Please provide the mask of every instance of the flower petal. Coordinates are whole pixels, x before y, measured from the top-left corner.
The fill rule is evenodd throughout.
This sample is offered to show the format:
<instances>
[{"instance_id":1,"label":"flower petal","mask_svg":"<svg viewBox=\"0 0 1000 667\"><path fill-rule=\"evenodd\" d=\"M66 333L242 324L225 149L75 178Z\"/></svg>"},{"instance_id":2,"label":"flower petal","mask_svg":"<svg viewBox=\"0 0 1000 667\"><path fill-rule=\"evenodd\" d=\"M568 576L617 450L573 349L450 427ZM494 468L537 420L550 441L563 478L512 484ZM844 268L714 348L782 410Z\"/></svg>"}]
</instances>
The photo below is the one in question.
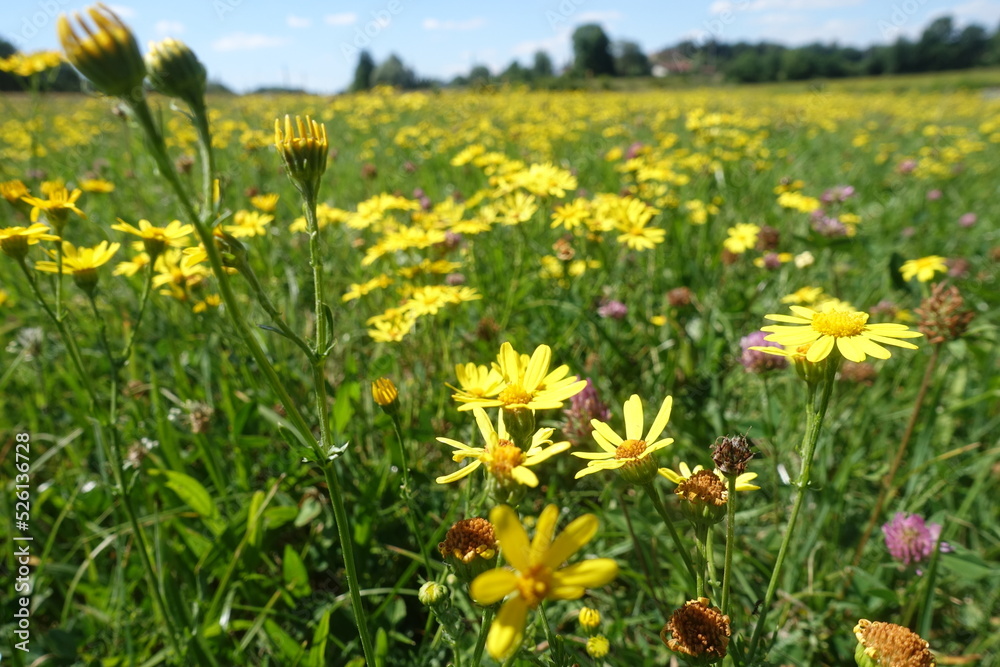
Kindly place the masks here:
<instances>
[{"instance_id":1,"label":"flower petal","mask_svg":"<svg viewBox=\"0 0 1000 667\"><path fill-rule=\"evenodd\" d=\"M864 352L855 342L853 337L838 337L836 340L836 346L845 359L858 363L863 362L866 356Z\"/></svg>"},{"instance_id":2,"label":"flower petal","mask_svg":"<svg viewBox=\"0 0 1000 667\"><path fill-rule=\"evenodd\" d=\"M811 345L806 356L807 361L814 363L826 358L832 352L835 342L835 338L827 335L823 335Z\"/></svg>"},{"instance_id":3,"label":"flower petal","mask_svg":"<svg viewBox=\"0 0 1000 667\"><path fill-rule=\"evenodd\" d=\"M527 535L516 513L510 506L500 505L491 510L490 521L494 527L498 542L502 550L504 558L519 571L527 571L531 565L529 558L530 552L530 547Z\"/></svg>"},{"instance_id":4,"label":"flower petal","mask_svg":"<svg viewBox=\"0 0 1000 667\"><path fill-rule=\"evenodd\" d=\"M657 440L662 433L668 422L671 414L672 404L672 396L668 395L663 401L650 429L645 438L646 442L653 442Z\"/></svg>"},{"instance_id":5,"label":"flower petal","mask_svg":"<svg viewBox=\"0 0 1000 667\"><path fill-rule=\"evenodd\" d=\"M475 407L473 410L477 424L486 444L489 444L495 432L494 428L490 419L486 412L480 407Z\"/></svg>"},{"instance_id":6,"label":"flower petal","mask_svg":"<svg viewBox=\"0 0 1000 667\"><path fill-rule=\"evenodd\" d=\"M570 523L566 527L552 543L544 555L544 564L555 570L573 554L589 542L595 536L599 526L598 518L592 514L586 514L579 517Z\"/></svg>"},{"instance_id":7,"label":"flower petal","mask_svg":"<svg viewBox=\"0 0 1000 667\"><path fill-rule=\"evenodd\" d=\"M592 432L592 436L595 441L606 453L614 454L617 448L603 436L595 430Z\"/></svg>"},{"instance_id":8,"label":"flower petal","mask_svg":"<svg viewBox=\"0 0 1000 667\"><path fill-rule=\"evenodd\" d=\"M482 464L479 460L476 460L471 463L461 468L455 472L447 475L437 477L435 481L440 484L444 484L452 482L465 477L470 474Z\"/></svg>"},{"instance_id":9,"label":"flower petal","mask_svg":"<svg viewBox=\"0 0 1000 667\"><path fill-rule=\"evenodd\" d=\"M592 419L591 424L597 433L599 433L612 445L616 447L622 443L625 440L612 430L607 424L596 419Z\"/></svg>"},{"instance_id":10,"label":"flower petal","mask_svg":"<svg viewBox=\"0 0 1000 667\"><path fill-rule=\"evenodd\" d=\"M675 442L673 438L666 438L648 445L639 457L639 459L643 458Z\"/></svg>"},{"instance_id":11,"label":"flower petal","mask_svg":"<svg viewBox=\"0 0 1000 667\"><path fill-rule=\"evenodd\" d=\"M514 653L520 646L522 641L528 608L526 601L518 595L505 603L491 625L487 640L487 650L492 658L499 660L504 660Z\"/></svg>"},{"instance_id":12,"label":"flower petal","mask_svg":"<svg viewBox=\"0 0 1000 667\"><path fill-rule=\"evenodd\" d=\"M641 400L638 395L634 394L624 403L625 437L628 440L641 440L643 436L644 422L643 410Z\"/></svg>"},{"instance_id":13,"label":"flower petal","mask_svg":"<svg viewBox=\"0 0 1000 667\"><path fill-rule=\"evenodd\" d=\"M545 507L539 516L537 520L534 537L531 544L531 560L532 564L541 562L552 541L559 515L558 506L551 504Z\"/></svg>"},{"instance_id":14,"label":"flower petal","mask_svg":"<svg viewBox=\"0 0 1000 667\"><path fill-rule=\"evenodd\" d=\"M804 318L778 314L769 314L764 316L764 319L772 321L788 323L791 324L806 325L810 324L810 320Z\"/></svg>"},{"instance_id":15,"label":"flower petal","mask_svg":"<svg viewBox=\"0 0 1000 667\"><path fill-rule=\"evenodd\" d=\"M536 475L528 468L522 465L514 467L511 471L511 477L520 484L533 488L537 487L539 481Z\"/></svg>"},{"instance_id":16,"label":"flower petal","mask_svg":"<svg viewBox=\"0 0 1000 667\"><path fill-rule=\"evenodd\" d=\"M555 443L551 446L527 457L524 462L524 465L529 466L535 465L549 458L570 448L570 444L567 440L563 442Z\"/></svg>"},{"instance_id":17,"label":"flower petal","mask_svg":"<svg viewBox=\"0 0 1000 667\"><path fill-rule=\"evenodd\" d=\"M891 357L890 352L878 344L868 338L867 336L861 335L852 339L855 344L861 351L870 356L880 359L887 359Z\"/></svg>"},{"instance_id":18,"label":"flower petal","mask_svg":"<svg viewBox=\"0 0 1000 667\"><path fill-rule=\"evenodd\" d=\"M619 570L617 563L611 558L600 558L584 560L552 573L552 587L573 586L581 586L587 588L593 588L605 585L617 577Z\"/></svg>"},{"instance_id":19,"label":"flower petal","mask_svg":"<svg viewBox=\"0 0 1000 667\"><path fill-rule=\"evenodd\" d=\"M817 313L817 311L806 307L796 305L792 305L788 307L792 312L801 317L811 322Z\"/></svg>"},{"instance_id":20,"label":"flower petal","mask_svg":"<svg viewBox=\"0 0 1000 667\"><path fill-rule=\"evenodd\" d=\"M659 468L657 472L662 476L666 478L675 484L679 484L686 479L679 475L674 471L668 468Z\"/></svg>"},{"instance_id":21,"label":"flower petal","mask_svg":"<svg viewBox=\"0 0 1000 667\"><path fill-rule=\"evenodd\" d=\"M472 598L478 603L484 605L490 605L501 600L509 594L518 588L518 574L508 568L498 568L481 573L471 584L469 591Z\"/></svg>"},{"instance_id":22,"label":"flower petal","mask_svg":"<svg viewBox=\"0 0 1000 667\"><path fill-rule=\"evenodd\" d=\"M582 459L591 460L604 460L615 457L613 452L572 452L572 455Z\"/></svg>"},{"instance_id":23,"label":"flower petal","mask_svg":"<svg viewBox=\"0 0 1000 667\"><path fill-rule=\"evenodd\" d=\"M531 356L524 376L523 387L526 391L531 392L536 390L548 372L548 369L551 362L551 348L546 345L539 345Z\"/></svg>"}]
</instances>

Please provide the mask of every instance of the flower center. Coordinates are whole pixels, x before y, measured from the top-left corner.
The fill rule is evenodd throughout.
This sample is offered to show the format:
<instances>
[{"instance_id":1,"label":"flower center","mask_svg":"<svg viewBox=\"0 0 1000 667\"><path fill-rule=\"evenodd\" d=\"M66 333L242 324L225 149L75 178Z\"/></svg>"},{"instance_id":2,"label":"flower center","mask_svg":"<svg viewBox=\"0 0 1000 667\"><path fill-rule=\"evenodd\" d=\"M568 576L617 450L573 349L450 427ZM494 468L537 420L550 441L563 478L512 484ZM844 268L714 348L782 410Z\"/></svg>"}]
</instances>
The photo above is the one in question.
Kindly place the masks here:
<instances>
[{"instance_id":1,"label":"flower center","mask_svg":"<svg viewBox=\"0 0 1000 667\"><path fill-rule=\"evenodd\" d=\"M726 504L728 497L725 482L713 472L708 470L701 470L679 484L674 492L692 502L699 502L720 507Z\"/></svg>"},{"instance_id":2,"label":"flower center","mask_svg":"<svg viewBox=\"0 0 1000 667\"><path fill-rule=\"evenodd\" d=\"M525 459L524 452L512 442L508 440L499 440L497 445L490 454L489 467L492 473L499 477L506 478L510 477L512 470L516 467L522 465Z\"/></svg>"},{"instance_id":3,"label":"flower center","mask_svg":"<svg viewBox=\"0 0 1000 667\"><path fill-rule=\"evenodd\" d=\"M646 442L642 440L637 440L631 439L623 441L616 449L615 454L615 459L620 460L630 460L639 458L646 448Z\"/></svg>"},{"instance_id":4,"label":"flower center","mask_svg":"<svg viewBox=\"0 0 1000 667\"><path fill-rule=\"evenodd\" d=\"M552 570L543 564L539 564L531 567L527 572L521 573L518 582L518 591L530 608L536 608L541 601L546 597L549 589Z\"/></svg>"},{"instance_id":5,"label":"flower center","mask_svg":"<svg viewBox=\"0 0 1000 667\"><path fill-rule=\"evenodd\" d=\"M836 311L828 313L819 313L814 316L811 323L812 328L822 334L837 337L849 337L859 335L865 329L868 317L868 313L854 312L843 312Z\"/></svg>"},{"instance_id":6,"label":"flower center","mask_svg":"<svg viewBox=\"0 0 1000 667\"><path fill-rule=\"evenodd\" d=\"M498 400L502 401L504 405L526 405L531 401L532 397L531 393L527 392L520 384L512 383L502 390L498 396Z\"/></svg>"}]
</instances>

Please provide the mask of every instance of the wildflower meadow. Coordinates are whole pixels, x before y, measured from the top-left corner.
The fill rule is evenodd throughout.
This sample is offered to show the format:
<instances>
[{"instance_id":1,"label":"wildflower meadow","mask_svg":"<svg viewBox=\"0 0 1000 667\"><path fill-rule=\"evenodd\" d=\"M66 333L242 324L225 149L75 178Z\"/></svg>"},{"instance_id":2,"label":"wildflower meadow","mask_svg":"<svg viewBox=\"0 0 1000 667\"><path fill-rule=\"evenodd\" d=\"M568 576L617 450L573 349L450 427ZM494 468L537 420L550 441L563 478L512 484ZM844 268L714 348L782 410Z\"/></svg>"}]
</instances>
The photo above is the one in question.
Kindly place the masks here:
<instances>
[{"instance_id":1,"label":"wildflower meadow","mask_svg":"<svg viewBox=\"0 0 1000 667\"><path fill-rule=\"evenodd\" d=\"M177 39L145 44L113 9L99 5L57 21L62 52L17 61L23 77L41 77L65 59L89 82L94 94L6 93L0 99L0 491L0 665L200 666L755 665L1000 665L1000 275L1000 70L830 82L549 92L512 85L405 92L386 87L344 95L206 95L206 70L198 55Z\"/></svg>"}]
</instances>

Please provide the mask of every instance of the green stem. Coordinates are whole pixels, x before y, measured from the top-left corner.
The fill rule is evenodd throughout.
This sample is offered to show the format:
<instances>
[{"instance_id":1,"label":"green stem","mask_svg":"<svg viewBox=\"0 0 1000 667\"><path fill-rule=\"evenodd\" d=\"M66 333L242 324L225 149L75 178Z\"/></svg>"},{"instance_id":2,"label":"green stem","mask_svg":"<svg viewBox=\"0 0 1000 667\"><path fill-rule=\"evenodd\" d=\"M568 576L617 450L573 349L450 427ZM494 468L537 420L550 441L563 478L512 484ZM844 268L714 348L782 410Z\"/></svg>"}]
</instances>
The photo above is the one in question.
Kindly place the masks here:
<instances>
[{"instance_id":1,"label":"green stem","mask_svg":"<svg viewBox=\"0 0 1000 667\"><path fill-rule=\"evenodd\" d=\"M62 290L63 268L63 251L62 246L63 242L61 230L60 231L60 239L57 245L57 270L55 296L55 314L59 322L63 321L62 302Z\"/></svg>"},{"instance_id":2,"label":"green stem","mask_svg":"<svg viewBox=\"0 0 1000 667\"><path fill-rule=\"evenodd\" d=\"M154 122L145 97L126 101L149 140L151 152L161 172L171 185L185 212L193 223L206 252L210 265L218 283L220 292L228 317L246 345L269 385L277 395L290 421L294 425L303 441L313 446L315 439L298 406L282 383L251 329L241 315L241 310L231 286L212 232L206 220L201 219L170 161L163 138Z\"/></svg>"},{"instance_id":3,"label":"green stem","mask_svg":"<svg viewBox=\"0 0 1000 667\"><path fill-rule=\"evenodd\" d=\"M773 601L786 557L807 492L816 445L829 403L839 359L834 352L826 361L827 365L824 376L819 408L814 406L816 389L814 384L809 384L806 410L808 423L801 447L802 467L798 481L795 502L780 546L779 551L757 622L755 626L746 663L752 665L762 634L770 607Z\"/></svg>"},{"instance_id":4,"label":"green stem","mask_svg":"<svg viewBox=\"0 0 1000 667\"><path fill-rule=\"evenodd\" d=\"M125 347L119 363L123 365L128 362L139 329L150 297L154 273L154 265L156 261L156 257L151 257L150 262L147 267L147 277L141 299L140 307L134 324Z\"/></svg>"},{"instance_id":5,"label":"green stem","mask_svg":"<svg viewBox=\"0 0 1000 667\"><path fill-rule=\"evenodd\" d=\"M212 146L207 110L203 99L195 98L189 102L199 140L199 149L202 166L202 219L207 220L211 214L215 210L213 180L215 170L214 159L214 152Z\"/></svg>"},{"instance_id":6,"label":"green stem","mask_svg":"<svg viewBox=\"0 0 1000 667\"><path fill-rule=\"evenodd\" d=\"M481 625L477 639L473 656L472 665L480 665L488 634L493 617L495 612L493 606L484 608Z\"/></svg>"},{"instance_id":7,"label":"green stem","mask_svg":"<svg viewBox=\"0 0 1000 667\"><path fill-rule=\"evenodd\" d=\"M284 336L290 340L303 351L311 363L316 362L316 355L305 340L290 328L281 314L270 299L249 263L243 261L238 268L240 272L248 282L258 301Z\"/></svg>"},{"instance_id":8,"label":"green stem","mask_svg":"<svg viewBox=\"0 0 1000 667\"><path fill-rule=\"evenodd\" d=\"M698 556L698 561L696 564L696 597L705 597L706 577L707 560L705 548L705 536L707 531L705 526L699 525L695 527L695 537L696 553Z\"/></svg>"},{"instance_id":9,"label":"green stem","mask_svg":"<svg viewBox=\"0 0 1000 667\"><path fill-rule=\"evenodd\" d=\"M736 497L736 475L727 475L728 498L727 507L727 527L726 536L725 559L722 589L721 608L724 615L729 615L730 591L732 564L734 548Z\"/></svg>"},{"instance_id":10,"label":"green stem","mask_svg":"<svg viewBox=\"0 0 1000 667\"><path fill-rule=\"evenodd\" d=\"M24 273L35 296L41 307L54 324L68 352L74 368L90 399L92 408L96 407L98 401L95 390L91 384L89 375L84 369L81 356L75 338L71 336L64 320L60 319L48 304L40 290L33 275L22 259L17 262Z\"/></svg>"},{"instance_id":11,"label":"green stem","mask_svg":"<svg viewBox=\"0 0 1000 667\"><path fill-rule=\"evenodd\" d=\"M148 546L135 509L132 504L131 493L124 480L123 473L123 456L116 426L117 420L118 375L110 345L107 338L105 326L94 297L91 292L88 296L95 319L99 325L100 340L110 367L110 395L106 429L111 439L109 450L113 478L131 527L145 575L157 613L163 618L167 628L167 637L174 653L180 659L182 655L178 641L176 628L164 602L154 566L148 551Z\"/></svg>"},{"instance_id":12,"label":"green stem","mask_svg":"<svg viewBox=\"0 0 1000 667\"><path fill-rule=\"evenodd\" d=\"M674 543L677 551L681 556L688 571L691 580L691 584L698 588L699 576L689 553L681 541L680 537L655 488L651 482L645 486L647 494L651 499L656 510L663 520Z\"/></svg>"},{"instance_id":13,"label":"green stem","mask_svg":"<svg viewBox=\"0 0 1000 667\"><path fill-rule=\"evenodd\" d=\"M550 654L553 658L554 664L561 665L561 647L557 646L556 637L553 632L546 617L544 604L540 604L538 611L538 616L541 622L548 643Z\"/></svg>"},{"instance_id":14,"label":"green stem","mask_svg":"<svg viewBox=\"0 0 1000 667\"><path fill-rule=\"evenodd\" d=\"M342 490L335 463L325 458L333 443L329 423L325 374L324 369L330 337L328 332L325 311L326 307L323 297L323 267L316 213L317 200L315 188L302 188L302 193L310 237L310 256L314 278L316 331L315 352L312 364L316 410L320 425L320 436L318 444L314 447L317 451L317 459L323 467L344 559L350 597L354 614L367 664L376 665L374 646L367 623L367 616L360 593L360 584L355 561L352 536Z\"/></svg>"},{"instance_id":15,"label":"green stem","mask_svg":"<svg viewBox=\"0 0 1000 667\"><path fill-rule=\"evenodd\" d=\"M413 499L412 489L409 478L408 469L408 457L399 422L398 411L391 414L394 429L398 444L403 478L403 490L402 495L405 503L404 514L411 534L418 543L419 550L427 571L428 579L434 578L431 569L431 562L425 541L414 519L411 503Z\"/></svg>"}]
</instances>

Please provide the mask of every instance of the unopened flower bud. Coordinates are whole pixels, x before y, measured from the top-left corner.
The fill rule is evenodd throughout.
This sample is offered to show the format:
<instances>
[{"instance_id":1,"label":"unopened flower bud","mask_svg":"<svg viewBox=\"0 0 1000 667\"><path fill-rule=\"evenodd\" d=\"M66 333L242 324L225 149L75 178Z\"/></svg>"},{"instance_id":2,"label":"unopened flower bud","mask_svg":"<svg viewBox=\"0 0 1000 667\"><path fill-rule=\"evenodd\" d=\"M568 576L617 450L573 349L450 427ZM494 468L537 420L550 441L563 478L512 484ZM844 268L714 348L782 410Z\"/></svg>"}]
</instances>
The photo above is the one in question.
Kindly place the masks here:
<instances>
[{"instance_id":1,"label":"unopened flower bud","mask_svg":"<svg viewBox=\"0 0 1000 667\"><path fill-rule=\"evenodd\" d=\"M398 390L390 378L382 377L373 382L371 386L373 400L388 414L392 414L398 410Z\"/></svg>"},{"instance_id":2,"label":"unopened flower bud","mask_svg":"<svg viewBox=\"0 0 1000 667\"><path fill-rule=\"evenodd\" d=\"M202 105L206 87L206 69L191 49L181 41L168 38L158 43L150 43L150 49L145 58L150 83L160 93L183 100L193 107Z\"/></svg>"},{"instance_id":3,"label":"unopened flower bud","mask_svg":"<svg viewBox=\"0 0 1000 667\"><path fill-rule=\"evenodd\" d=\"M83 35L76 33L65 13L58 18L57 28L59 38L70 63L100 91L108 95L123 97L140 87L146 74L144 62L132 32L112 10L101 2L86 11L95 25L92 29L79 14L74 13L74 19Z\"/></svg>"},{"instance_id":4,"label":"unopened flower bud","mask_svg":"<svg viewBox=\"0 0 1000 667\"><path fill-rule=\"evenodd\" d=\"M447 604L449 600L449 590L447 586L432 581L428 581L422 585L418 591L418 600L424 605L430 607L435 607Z\"/></svg>"}]
</instances>

